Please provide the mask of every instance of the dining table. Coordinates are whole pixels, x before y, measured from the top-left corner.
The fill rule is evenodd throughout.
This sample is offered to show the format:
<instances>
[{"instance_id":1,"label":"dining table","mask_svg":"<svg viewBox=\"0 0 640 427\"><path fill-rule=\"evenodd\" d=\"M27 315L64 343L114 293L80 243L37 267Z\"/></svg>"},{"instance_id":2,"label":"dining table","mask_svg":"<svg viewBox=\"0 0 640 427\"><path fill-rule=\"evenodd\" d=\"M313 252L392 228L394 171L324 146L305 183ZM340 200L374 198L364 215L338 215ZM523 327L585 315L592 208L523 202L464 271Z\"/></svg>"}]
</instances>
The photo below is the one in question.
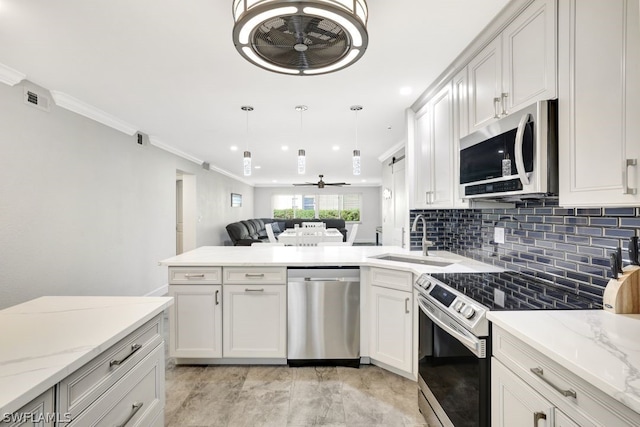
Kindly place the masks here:
<instances>
[{"instance_id":1,"label":"dining table","mask_svg":"<svg viewBox=\"0 0 640 427\"><path fill-rule=\"evenodd\" d=\"M317 232L322 236L320 240L324 242L344 242L343 234L336 228L318 228ZM286 245L296 245L296 230L293 228L288 228L277 236L278 242L283 243Z\"/></svg>"}]
</instances>

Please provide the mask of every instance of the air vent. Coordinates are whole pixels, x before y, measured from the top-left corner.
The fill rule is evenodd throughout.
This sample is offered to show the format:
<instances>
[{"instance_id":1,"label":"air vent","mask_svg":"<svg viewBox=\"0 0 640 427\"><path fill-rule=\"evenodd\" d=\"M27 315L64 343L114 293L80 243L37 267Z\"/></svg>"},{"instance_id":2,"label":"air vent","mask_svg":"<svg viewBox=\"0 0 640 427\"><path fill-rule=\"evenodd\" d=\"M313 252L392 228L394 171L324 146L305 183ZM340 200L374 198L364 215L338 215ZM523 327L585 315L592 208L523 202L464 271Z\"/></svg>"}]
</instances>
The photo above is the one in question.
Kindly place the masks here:
<instances>
[{"instance_id":1,"label":"air vent","mask_svg":"<svg viewBox=\"0 0 640 427\"><path fill-rule=\"evenodd\" d=\"M48 96L39 93L31 89L25 88L24 91L24 102L29 105L33 106L47 112L50 111L50 100Z\"/></svg>"},{"instance_id":2,"label":"air vent","mask_svg":"<svg viewBox=\"0 0 640 427\"><path fill-rule=\"evenodd\" d=\"M202 164L202 168L206 170L209 170L210 168L210 163L207 162L203 162Z\"/></svg>"}]
</instances>

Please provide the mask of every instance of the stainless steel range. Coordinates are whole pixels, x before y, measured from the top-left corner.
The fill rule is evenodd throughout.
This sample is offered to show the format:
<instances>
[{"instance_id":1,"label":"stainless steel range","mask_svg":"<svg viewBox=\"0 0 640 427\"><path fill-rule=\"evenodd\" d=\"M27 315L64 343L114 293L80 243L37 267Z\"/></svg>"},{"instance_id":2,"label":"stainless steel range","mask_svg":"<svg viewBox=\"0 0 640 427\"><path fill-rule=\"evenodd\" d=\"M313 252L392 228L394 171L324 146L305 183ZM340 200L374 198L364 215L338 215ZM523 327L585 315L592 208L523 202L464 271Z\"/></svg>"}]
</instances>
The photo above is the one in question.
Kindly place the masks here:
<instances>
[{"instance_id":1,"label":"stainless steel range","mask_svg":"<svg viewBox=\"0 0 640 427\"><path fill-rule=\"evenodd\" d=\"M525 273L503 272L499 273L454 273L423 275L418 278L414 286L415 297L420 308L419 321L419 352L418 357L419 407L429 425L464 427L488 427L490 423L490 385L491 329L485 313L490 310L561 309L585 309L601 307L601 296L580 293L577 287L572 290L570 282L558 282L537 278Z\"/></svg>"}]
</instances>

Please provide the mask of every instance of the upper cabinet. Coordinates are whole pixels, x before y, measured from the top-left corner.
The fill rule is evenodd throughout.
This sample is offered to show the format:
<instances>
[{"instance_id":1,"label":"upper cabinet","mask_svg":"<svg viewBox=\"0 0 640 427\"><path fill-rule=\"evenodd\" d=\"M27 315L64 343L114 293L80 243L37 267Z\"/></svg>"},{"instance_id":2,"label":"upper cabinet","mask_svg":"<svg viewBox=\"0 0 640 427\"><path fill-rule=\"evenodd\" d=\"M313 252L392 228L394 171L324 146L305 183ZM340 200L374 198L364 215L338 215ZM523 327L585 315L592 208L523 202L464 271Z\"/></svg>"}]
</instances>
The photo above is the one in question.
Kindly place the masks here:
<instances>
[{"instance_id":1,"label":"upper cabinet","mask_svg":"<svg viewBox=\"0 0 640 427\"><path fill-rule=\"evenodd\" d=\"M499 118L505 116L539 100L552 99L557 96L556 83L557 68L556 59L556 5L554 0L535 0L528 5L507 27L469 62L468 67L469 93L469 128L471 132L478 130Z\"/></svg>"},{"instance_id":2,"label":"upper cabinet","mask_svg":"<svg viewBox=\"0 0 640 427\"><path fill-rule=\"evenodd\" d=\"M567 206L640 206L640 165L640 134L636 128L640 112L640 21L638 0L559 0L559 125L560 203Z\"/></svg>"}]
</instances>

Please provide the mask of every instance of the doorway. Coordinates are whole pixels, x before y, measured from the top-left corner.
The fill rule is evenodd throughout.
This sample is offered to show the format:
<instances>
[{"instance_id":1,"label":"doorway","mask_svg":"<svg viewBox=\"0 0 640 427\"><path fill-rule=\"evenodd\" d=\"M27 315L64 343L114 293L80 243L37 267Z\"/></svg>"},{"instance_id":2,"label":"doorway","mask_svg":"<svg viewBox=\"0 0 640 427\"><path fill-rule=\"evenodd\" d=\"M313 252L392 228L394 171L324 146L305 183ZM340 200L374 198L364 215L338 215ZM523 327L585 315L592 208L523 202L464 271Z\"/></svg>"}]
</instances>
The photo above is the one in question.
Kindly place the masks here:
<instances>
[{"instance_id":1,"label":"doorway","mask_svg":"<svg viewBox=\"0 0 640 427\"><path fill-rule=\"evenodd\" d=\"M176 173L176 184L175 188L176 200L176 255L196 248L196 214L197 210L196 187L196 176L178 170Z\"/></svg>"}]
</instances>

